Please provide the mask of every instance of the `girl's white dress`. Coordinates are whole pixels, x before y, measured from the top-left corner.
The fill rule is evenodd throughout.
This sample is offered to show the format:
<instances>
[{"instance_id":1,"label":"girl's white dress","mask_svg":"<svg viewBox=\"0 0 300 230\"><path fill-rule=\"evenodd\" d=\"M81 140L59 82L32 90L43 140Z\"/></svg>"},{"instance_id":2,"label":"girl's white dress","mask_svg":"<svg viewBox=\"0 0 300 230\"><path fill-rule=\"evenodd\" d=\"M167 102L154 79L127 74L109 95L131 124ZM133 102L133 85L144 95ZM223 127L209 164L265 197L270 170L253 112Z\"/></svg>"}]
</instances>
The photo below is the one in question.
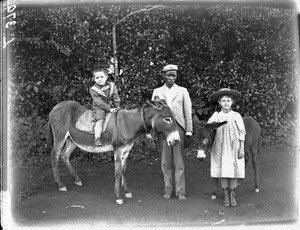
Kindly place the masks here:
<instances>
[{"instance_id":1,"label":"girl's white dress","mask_svg":"<svg viewBox=\"0 0 300 230\"><path fill-rule=\"evenodd\" d=\"M227 124L221 126L217 128L214 142L211 151L211 177L222 178L245 178L245 162L244 158L238 160L239 140L245 141L245 133L246 135L243 119L239 113L232 110L226 113L222 111L214 113L208 121L208 123L227 121Z\"/></svg>"}]
</instances>

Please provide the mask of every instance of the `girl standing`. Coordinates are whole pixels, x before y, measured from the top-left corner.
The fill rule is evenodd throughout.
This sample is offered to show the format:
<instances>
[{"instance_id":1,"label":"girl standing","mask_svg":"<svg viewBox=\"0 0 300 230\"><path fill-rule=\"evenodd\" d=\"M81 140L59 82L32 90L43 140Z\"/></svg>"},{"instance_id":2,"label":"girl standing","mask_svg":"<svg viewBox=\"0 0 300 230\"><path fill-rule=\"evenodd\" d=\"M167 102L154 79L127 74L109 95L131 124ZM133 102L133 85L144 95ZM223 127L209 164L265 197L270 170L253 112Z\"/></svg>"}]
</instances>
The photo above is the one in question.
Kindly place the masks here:
<instances>
[{"instance_id":1,"label":"girl standing","mask_svg":"<svg viewBox=\"0 0 300 230\"><path fill-rule=\"evenodd\" d=\"M211 177L220 179L224 195L224 206L236 206L235 193L234 191L237 185L237 178L245 178L245 170L244 151L245 129L242 117L239 113L232 110L231 108L233 103L241 97L241 95L238 91L224 88L210 95L210 99L214 102L217 101L221 107L221 111L213 114L208 121L208 123L228 121L227 123L217 128L215 137L211 152Z\"/></svg>"}]
</instances>

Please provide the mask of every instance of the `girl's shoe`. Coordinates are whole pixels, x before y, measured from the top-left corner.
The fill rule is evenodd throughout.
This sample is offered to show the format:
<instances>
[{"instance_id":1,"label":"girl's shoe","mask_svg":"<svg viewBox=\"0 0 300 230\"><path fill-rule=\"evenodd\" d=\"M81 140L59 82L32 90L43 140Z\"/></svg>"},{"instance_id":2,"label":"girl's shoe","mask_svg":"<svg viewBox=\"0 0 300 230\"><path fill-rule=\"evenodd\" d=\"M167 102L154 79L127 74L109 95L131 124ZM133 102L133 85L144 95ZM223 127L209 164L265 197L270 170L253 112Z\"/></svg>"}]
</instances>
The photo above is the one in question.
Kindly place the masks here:
<instances>
[{"instance_id":1,"label":"girl's shoe","mask_svg":"<svg viewBox=\"0 0 300 230\"><path fill-rule=\"evenodd\" d=\"M237 203L235 199L235 194L234 189L230 189L230 205L233 206L237 206Z\"/></svg>"},{"instance_id":2,"label":"girl's shoe","mask_svg":"<svg viewBox=\"0 0 300 230\"><path fill-rule=\"evenodd\" d=\"M229 196L228 189L229 188L225 188L224 190L223 188L224 198L224 206L228 207L230 204Z\"/></svg>"}]
</instances>

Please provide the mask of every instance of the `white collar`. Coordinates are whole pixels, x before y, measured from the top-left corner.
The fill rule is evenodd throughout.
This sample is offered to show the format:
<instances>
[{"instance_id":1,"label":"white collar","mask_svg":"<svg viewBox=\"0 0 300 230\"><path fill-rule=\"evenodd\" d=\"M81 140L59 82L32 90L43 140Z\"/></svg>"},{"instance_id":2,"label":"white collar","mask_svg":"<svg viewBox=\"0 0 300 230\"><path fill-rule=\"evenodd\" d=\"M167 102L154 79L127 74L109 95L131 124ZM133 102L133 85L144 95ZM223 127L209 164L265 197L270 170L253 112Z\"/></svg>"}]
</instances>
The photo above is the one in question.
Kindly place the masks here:
<instances>
[{"instance_id":1,"label":"white collar","mask_svg":"<svg viewBox=\"0 0 300 230\"><path fill-rule=\"evenodd\" d=\"M165 85L167 84L164 84L165 89L169 91L174 90L175 86L175 84L170 88Z\"/></svg>"}]
</instances>

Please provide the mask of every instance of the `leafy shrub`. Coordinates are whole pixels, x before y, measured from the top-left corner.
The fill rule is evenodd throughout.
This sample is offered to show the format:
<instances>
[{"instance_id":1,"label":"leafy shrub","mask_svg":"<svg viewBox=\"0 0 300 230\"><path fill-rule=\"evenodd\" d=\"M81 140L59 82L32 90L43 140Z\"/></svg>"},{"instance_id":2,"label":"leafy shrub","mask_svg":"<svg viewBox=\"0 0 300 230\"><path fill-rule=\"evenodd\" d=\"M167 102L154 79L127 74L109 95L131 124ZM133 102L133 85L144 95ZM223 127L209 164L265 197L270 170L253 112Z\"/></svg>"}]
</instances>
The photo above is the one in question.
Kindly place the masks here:
<instances>
[{"instance_id":1,"label":"leafy shrub","mask_svg":"<svg viewBox=\"0 0 300 230\"><path fill-rule=\"evenodd\" d=\"M70 158L73 162L88 162L92 163L101 162L105 163L114 161L114 156L112 151L108 152L100 153L91 153L83 151L78 148L76 148L72 154Z\"/></svg>"},{"instance_id":2,"label":"leafy shrub","mask_svg":"<svg viewBox=\"0 0 300 230\"><path fill-rule=\"evenodd\" d=\"M46 141L47 125L45 120L38 116L35 112L32 116L18 118L14 117L11 122L11 137L10 139L12 147L11 150L14 163L19 164L25 163L28 164L34 164L38 163L41 164L50 162L50 156L49 151L46 147Z\"/></svg>"},{"instance_id":3,"label":"leafy shrub","mask_svg":"<svg viewBox=\"0 0 300 230\"><path fill-rule=\"evenodd\" d=\"M154 88L162 85L161 70L166 63L179 64L179 70L177 83L189 89L192 98L202 100L199 111L204 117L210 115L216 107L208 102L208 97L213 91L229 86L242 92L243 98L237 105L242 115L250 115L260 121L264 130L270 129L273 125L269 120L279 119L286 104L297 100L295 89L299 86L296 80L295 24L292 9L273 6L258 6L222 4L210 4L206 5L196 4L192 5L167 5L163 8L131 15L117 26L118 56L120 65L124 72L117 81L123 106L143 104L145 100L150 98ZM38 111L38 115L43 117L48 114L53 106L63 100L76 100L83 104L90 104L91 100L88 90L92 85L91 68L95 63L106 63L108 57L112 56L111 28L114 21L122 19L130 13L146 7L142 5L99 5L95 6L77 6L54 8L18 8L18 15L15 28L16 41L9 47L12 54L11 83L14 114L18 116L30 116L32 110Z\"/></svg>"},{"instance_id":4,"label":"leafy shrub","mask_svg":"<svg viewBox=\"0 0 300 230\"><path fill-rule=\"evenodd\" d=\"M141 160L147 157L148 155L153 154L157 154L156 144L154 140L155 139L150 139L146 137L142 137L136 141L131 151L128 159L131 161Z\"/></svg>"},{"instance_id":5,"label":"leafy shrub","mask_svg":"<svg viewBox=\"0 0 300 230\"><path fill-rule=\"evenodd\" d=\"M297 135L298 126L296 117L291 115L288 112L285 116L277 118L277 116L274 120L270 120L270 123L273 124L273 128L270 130L273 135L274 141L277 145L278 144L293 146L293 147L297 146Z\"/></svg>"},{"instance_id":6,"label":"leafy shrub","mask_svg":"<svg viewBox=\"0 0 300 230\"><path fill-rule=\"evenodd\" d=\"M120 66L125 71L117 80L123 107L143 104L145 100L150 98L154 88L162 86L161 69L167 62L179 65L177 84L187 87L193 100L194 109L206 120L219 105L209 103L209 95L220 88L229 86L240 91L244 97L235 106L243 116L253 116L261 125L265 140L270 141L278 139L289 143L293 138L294 121L282 116L286 105L297 101L296 89L300 86L296 78L296 64L297 58L294 14L293 9L273 6L255 5L213 4L199 5L167 5L163 9L157 9L132 15L117 26L118 57ZM16 145L13 156L41 158L46 153L44 143L45 134L44 121L40 118L47 116L54 105L63 100L75 100L86 105L92 104L88 89L92 86L91 67L96 63L106 63L108 57L113 57L111 31L113 22L122 19L130 13L145 7L144 5L84 5L68 7L50 7L32 8L28 6L18 7L14 31L15 41L8 46L11 57L9 69L11 78L9 82L15 127L12 132ZM99 155L79 152L74 153L83 160L108 161L112 158L110 154ZM137 143L132 152L132 159L143 158L146 151L141 144L152 146L142 141ZM36 115L31 115L32 111L37 111Z\"/></svg>"}]
</instances>

